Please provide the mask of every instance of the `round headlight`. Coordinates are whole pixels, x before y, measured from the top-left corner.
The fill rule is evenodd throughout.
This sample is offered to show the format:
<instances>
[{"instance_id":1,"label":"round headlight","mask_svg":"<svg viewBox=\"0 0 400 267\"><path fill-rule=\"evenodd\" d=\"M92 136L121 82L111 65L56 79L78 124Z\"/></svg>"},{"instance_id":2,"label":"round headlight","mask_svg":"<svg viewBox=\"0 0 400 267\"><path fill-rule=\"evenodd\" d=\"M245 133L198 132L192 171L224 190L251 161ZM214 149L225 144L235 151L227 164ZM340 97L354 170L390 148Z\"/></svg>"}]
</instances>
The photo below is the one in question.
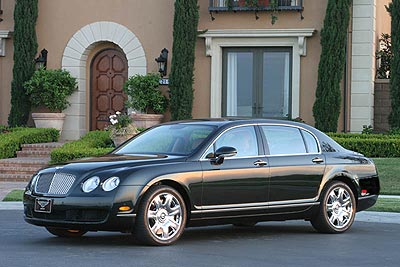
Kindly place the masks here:
<instances>
[{"instance_id":1,"label":"round headlight","mask_svg":"<svg viewBox=\"0 0 400 267\"><path fill-rule=\"evenodd\" d=\"M92 177L87 180L82 184L82 188L83 192L87 193L91 192L96 189L99 185L100 183L100 178L96 176L95 176L93 177Z\"/></svg>"},{"instance_id":2,"label":"round headlight","mask_svg":"<svg viewBox=\"0 0 400 267\"><path fill-rule=\"evenodd\" d=\"M120 181L119 177L109 177L102 185L102 189L105 191L111 191L115 189L119 185Z\"/></svg>"}]
</instances>

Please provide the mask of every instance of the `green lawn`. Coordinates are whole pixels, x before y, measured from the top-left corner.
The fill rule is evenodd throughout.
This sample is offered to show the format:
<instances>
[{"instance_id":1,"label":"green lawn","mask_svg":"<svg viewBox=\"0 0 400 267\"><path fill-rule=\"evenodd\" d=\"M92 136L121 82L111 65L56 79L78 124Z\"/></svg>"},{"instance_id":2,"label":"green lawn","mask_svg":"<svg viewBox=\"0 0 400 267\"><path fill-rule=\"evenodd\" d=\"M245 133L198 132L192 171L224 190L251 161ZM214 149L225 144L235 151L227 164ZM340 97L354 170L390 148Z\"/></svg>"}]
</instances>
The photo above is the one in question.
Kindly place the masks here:
<instances>
[{"instance_id":1,"label":"green lawn","mask_svg":"<svg viewBox=\"0 0 400 267\"><path fill-rule=\"evenodd\" d=\"M400 158L373 158L374 161L377 167L380 180L381 190L380 194L396 195L400 195Z\"/></svg>"},{"instance_id":2,"label":"green lawn","mask_svg":"<svg viewBox=\"0 0 400 267\"><path fill-rule=\"evenodd\" d=\"M368 211L372 211L389 212L400 212L400 199L388 198L379 198L376 204L372 207L368 209Z\"/></svg>"},{"instance_id":3,"label":"green lawn","mask_svg":"<svg viewBox=\"0 0 400 267\"><path fill-rule=\"evenodd\" d=\"M4 201L22 201L23 197L23 194L24 190L14 190L12 191L8 194L7 195L3 200Z\"/></svg>"}]
</instances>

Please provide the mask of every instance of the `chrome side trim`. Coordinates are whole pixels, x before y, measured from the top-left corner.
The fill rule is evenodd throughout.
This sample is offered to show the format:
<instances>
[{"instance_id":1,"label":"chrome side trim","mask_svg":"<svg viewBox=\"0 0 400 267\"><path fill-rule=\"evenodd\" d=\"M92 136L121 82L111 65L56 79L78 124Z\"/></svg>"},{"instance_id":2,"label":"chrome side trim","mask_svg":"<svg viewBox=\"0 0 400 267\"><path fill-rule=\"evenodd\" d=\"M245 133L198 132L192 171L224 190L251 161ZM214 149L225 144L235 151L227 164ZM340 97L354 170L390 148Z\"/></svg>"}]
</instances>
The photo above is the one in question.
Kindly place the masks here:
<instances>
[{"instance_id":1,"label":"chrome side trim","mask_svg":"<svg viewBox=\"0 0 400 267\"><path fill-rule=\"evenodd\" d=\"M192 211L190 212L193 214L203 213L222 212L228 212L237 211L250 210L267 209L286 208L293 207L310 206L320 205L320 202L308 202L306 203L288 204L270 205L269 206L267 202L265 205L261 206L242 207L217 209L203 209Z\"/></svg>"},{"instance_id":2,"label":"chrome side trim","mask_svg":"<svg viewBox=\"0 0 400 267\"><path fill-rule=\"evenodd\" d=\"M136 217L136 214L117 214L117 217Z\"/></svg>"}]
</instances>

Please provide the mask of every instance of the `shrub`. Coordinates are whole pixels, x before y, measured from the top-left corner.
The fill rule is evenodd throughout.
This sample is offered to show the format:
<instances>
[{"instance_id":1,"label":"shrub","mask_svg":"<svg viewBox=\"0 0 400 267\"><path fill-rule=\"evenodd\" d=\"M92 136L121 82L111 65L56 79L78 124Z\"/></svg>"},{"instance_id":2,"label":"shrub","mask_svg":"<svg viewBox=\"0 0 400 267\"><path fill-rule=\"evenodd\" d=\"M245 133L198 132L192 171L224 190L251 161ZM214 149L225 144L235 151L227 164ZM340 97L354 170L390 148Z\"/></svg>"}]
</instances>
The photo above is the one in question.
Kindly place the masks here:
<instances>
[{"instance_id":1,"label":"shrub","mask_svg":"<svg viewBox=\"0 0 400 267\"><path fill-rule=\"evenodd\" d=\"M15 1L14 14L14 31L13 36L14 50L13 79L11 83L11 109L8 118L8 124L11 126L19 126L26 125L31 107L29 99L26 94L26 90L23 85L25 81L29 80L35 70L35 65L34 60L38 45L36 35L36 22L38 15L38 0L21 0Z\"/></svg>"},{"instance_id":2,"label":"shrub","mask_svg":"<svg viewBox=\"0 0 400 267\"><path fill-rule=\"evenodd\" d=\"M112 141L109 136L110 135L108 131L90 131L79 140L68 143L59 148L55 149L51 152L51 163L54 164L61 163L81 158L99 156L106 154L112 150L114 146Z\"/></svg>"},{"instance_id":3,"label":"shrub","mask_svg":"<svg viewBox=\"0 0 400 267\"><path fill-rule=\"evenodd\" d=\"M166 97L162 95L161 91L159 90L159 86L160 74L155 74L150 73L146 75L140 75L138 74L131 77L125 82L124 87L124 91L129 98L125 103L128 108L132 108L139 111L144 112L147 114L154 112L157 114L161 114L164 113L168 105L168 101Z\"/></svg>"},{"instance_id":4,"label":"shrub","mask_svg":"<svg viewBox=\"0 0 400 267\"><path fill-rule=\"evenodd\" d=\"M27 93L30 97L31 102L33 107L44 107L48 108L51 112L60 112L66 109L70 104L67 98L74 92L77 90L77 83L76 78L72 77L68 71L64 70L48 70L41 68L43 69L36 70L31 79L24 84L27 90Z\"/></svg>"},{"instance_id":5,"label":"shrub","mask_svg":"<svg viewBox=\"0 0 400 267\"><path fill-rule=\"evenodd\" d=\"M334 140L347 149L355 151L363 154L368 157L400 157L400 135L369 134L357 134L331 133L328 135L334 139Z\"/></svg>"},{"instance_id":6,"label":"shrub","mask_svg":"<svg viewBox=\"0 0 400 267\"><path fill-rule=\"evenodd\" d=\"M52 142L56 142L59 137L59 131L55 129L37 128L9 128L10 132L1 134L0 143L0 158L11 158L16 156L16 151L20 150L22 144L39 143Z\"/></svg>"}]
</instances>

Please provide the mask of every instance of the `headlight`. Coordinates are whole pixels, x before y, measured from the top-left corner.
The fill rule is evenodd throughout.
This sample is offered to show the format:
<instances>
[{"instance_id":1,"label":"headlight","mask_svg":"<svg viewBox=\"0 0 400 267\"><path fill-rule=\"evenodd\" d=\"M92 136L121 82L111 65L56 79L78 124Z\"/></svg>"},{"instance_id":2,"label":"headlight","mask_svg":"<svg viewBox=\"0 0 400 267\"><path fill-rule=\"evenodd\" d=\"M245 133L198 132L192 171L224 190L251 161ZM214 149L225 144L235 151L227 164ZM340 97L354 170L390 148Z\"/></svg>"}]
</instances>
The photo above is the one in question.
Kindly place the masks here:
<instances>
[{"instance_id":1,"label":"headlight","mask_svg":"<svg viewBox=\"0 0 400 267\"><path fill-rule=\"evenodd\" d=\"M38 174L34 176L31 181L30 184L29 190L32 192L33 192L36 185L37 180L39 177L39 175Z\"/></svg>"},{"instance_id":2,"label":"headlight","mask_svg":"<svg viewBox=\"0 0 400 267\"><path fill-rule=\"evenodd\" d=\"M102 189L107 192L110 191L114 190L119 185L120 181L119 177L109 177L102 185Z\"/></svg>"},{"instance_id":3,"label":"headlight","mask_svg":"<svg viewBox=\"0 0 400 267\"><path fill-rule=\"evenodd\" d=\"M96 176L92 177L87 180L82 184L82 188L83 192L87 193L91 192L97 188L100 183L100 178Z\"/></svg>"}]
</instances>

